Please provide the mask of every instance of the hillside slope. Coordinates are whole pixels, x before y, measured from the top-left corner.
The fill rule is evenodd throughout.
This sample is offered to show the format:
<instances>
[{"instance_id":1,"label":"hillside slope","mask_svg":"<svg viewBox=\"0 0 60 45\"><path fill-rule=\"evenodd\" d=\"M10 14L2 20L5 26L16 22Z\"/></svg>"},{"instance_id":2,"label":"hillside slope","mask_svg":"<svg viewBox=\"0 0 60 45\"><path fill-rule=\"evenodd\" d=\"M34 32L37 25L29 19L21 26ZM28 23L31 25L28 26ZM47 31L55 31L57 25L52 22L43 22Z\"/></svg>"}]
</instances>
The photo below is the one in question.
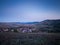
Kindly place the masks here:
<instances>
[{"instance_id":1,"label":"hillside slope","mask_svg":"<svg viewBox=\"0 0 60 45\"><path fill-rule=\"evenodd\" d=\"M60 32L60 20L45 20L37 24L36 25L38 30L42 31L51 32Z\"/></svg>"}]
</instances>

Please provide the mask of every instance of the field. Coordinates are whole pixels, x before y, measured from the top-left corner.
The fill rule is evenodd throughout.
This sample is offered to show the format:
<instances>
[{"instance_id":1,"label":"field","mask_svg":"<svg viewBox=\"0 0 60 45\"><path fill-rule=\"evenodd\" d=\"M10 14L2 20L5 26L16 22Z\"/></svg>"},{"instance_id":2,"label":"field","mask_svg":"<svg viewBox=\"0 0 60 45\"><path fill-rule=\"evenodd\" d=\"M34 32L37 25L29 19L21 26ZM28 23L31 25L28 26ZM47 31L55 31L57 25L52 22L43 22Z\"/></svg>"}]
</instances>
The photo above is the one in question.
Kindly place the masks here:
<instances>
[{"instance_id":1,"label":"field","mask_svg":"<svg viewBox=\"0 0 60 45\"><path fill-rule=\"evenodd\" d=\"M0 32L0 45L60 45L60 33L21 33L9 32Z\"/></svg>"}]
</instances>

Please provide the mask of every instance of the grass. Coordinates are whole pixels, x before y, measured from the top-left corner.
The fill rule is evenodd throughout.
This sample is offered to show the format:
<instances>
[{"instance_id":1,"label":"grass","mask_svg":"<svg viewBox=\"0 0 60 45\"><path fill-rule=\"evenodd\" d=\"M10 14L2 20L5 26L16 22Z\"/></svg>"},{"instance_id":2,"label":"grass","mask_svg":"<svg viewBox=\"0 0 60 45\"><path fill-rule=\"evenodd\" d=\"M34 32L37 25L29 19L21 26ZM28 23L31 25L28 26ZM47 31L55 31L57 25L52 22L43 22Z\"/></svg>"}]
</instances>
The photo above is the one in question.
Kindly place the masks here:
<instances>
[{"instance_id":1,"label":"grass","mask_svg":"<svg viewBox=\"0 0 60 45\"><path fill-rule=\"evenodd\" d=\"M43 32L39 33L21 33L9 32L0 32L0 45L60 45L60 33L41 33Z\"/></svg>"}]
</instances>

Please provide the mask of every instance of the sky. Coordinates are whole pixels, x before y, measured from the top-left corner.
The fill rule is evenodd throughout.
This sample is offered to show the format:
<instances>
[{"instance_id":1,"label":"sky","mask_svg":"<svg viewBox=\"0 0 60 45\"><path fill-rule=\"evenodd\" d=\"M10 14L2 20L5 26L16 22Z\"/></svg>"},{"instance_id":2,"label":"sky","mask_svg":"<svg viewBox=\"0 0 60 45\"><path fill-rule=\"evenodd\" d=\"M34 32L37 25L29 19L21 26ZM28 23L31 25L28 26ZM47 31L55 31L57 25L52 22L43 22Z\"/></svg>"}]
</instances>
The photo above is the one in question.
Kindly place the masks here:
<instances>
[{"instance_id":1,"label":"sky","mask_svg":"<svg viewBox=\"0 0 60 45\"><path fill-rule=\"evenodd\" d=\"M58 0L0 0L0 22L30 22L39 21L39 22L43 20L50 19L60 19L60 1Z\"/></svg>"}]
</instances>

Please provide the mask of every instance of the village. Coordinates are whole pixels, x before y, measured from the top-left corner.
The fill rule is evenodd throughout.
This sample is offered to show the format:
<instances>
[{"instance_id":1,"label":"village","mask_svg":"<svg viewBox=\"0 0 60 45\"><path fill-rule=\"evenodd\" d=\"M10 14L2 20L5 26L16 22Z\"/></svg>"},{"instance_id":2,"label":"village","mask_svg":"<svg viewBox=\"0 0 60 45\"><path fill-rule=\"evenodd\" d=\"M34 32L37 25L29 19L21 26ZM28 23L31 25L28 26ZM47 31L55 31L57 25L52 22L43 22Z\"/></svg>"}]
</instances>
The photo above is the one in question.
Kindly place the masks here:
<instances>
[{"instance_id":1,"label":"village","mask_svg":"<svg viewBox=\"0 0 60 45\"><path fill-rule=\"evenodd\" d=\"M19 27L3 27L1 28L0 26L0 32L15 32L26 33L30 33L36 30L37 29L33 26L21 26Z\"/></svg>"}]
</instances>

